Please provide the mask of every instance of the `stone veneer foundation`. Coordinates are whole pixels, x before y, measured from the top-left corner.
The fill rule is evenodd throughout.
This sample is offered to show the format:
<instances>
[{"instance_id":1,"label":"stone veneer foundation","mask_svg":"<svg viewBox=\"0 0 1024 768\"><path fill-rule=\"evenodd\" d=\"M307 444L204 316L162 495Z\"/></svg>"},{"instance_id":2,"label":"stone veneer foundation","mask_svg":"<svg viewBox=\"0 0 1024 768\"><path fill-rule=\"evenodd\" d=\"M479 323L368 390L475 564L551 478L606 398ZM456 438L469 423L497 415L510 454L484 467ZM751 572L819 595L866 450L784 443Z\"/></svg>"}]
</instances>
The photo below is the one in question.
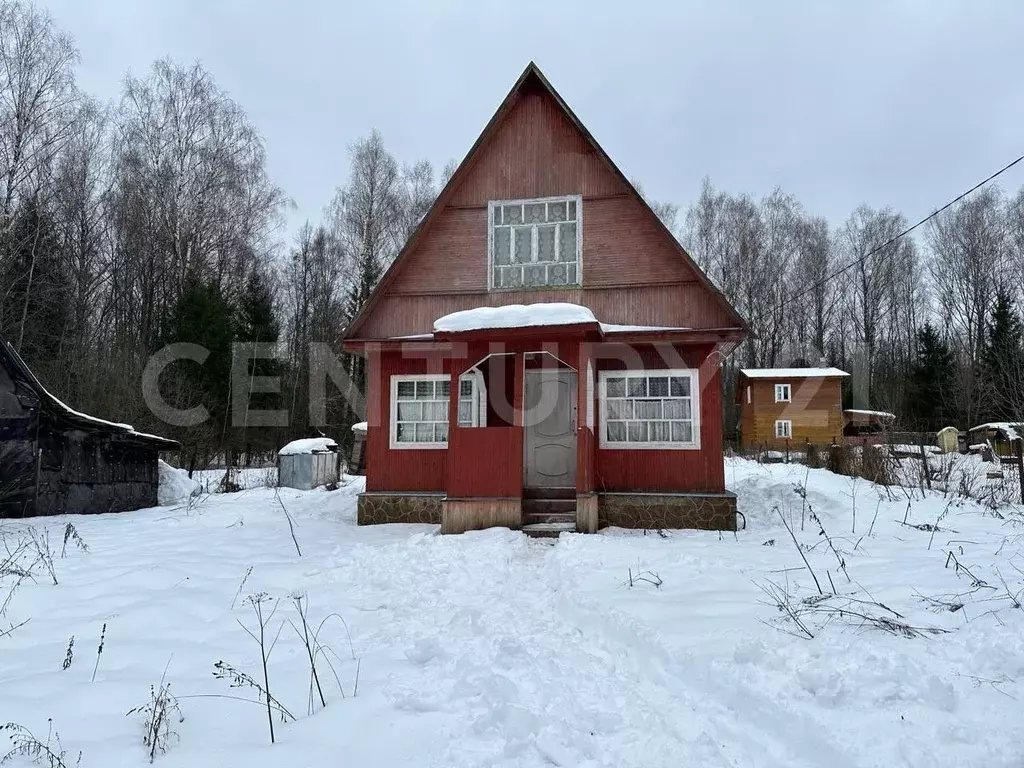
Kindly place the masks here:
<instances>
[{"instance_id":1,"label":"stone veneer foundation","mask_svg":"<svg viewBox=\"0 0 1024 768\"><path fill-rule=\"evenodd\" d=\"M445 493L430 493L364 492L358 496L357 513L357 521L359 525L395 523L441 524L443 504Z\"/></svg>"},{"instance_id":2,"label":"stone veneer foundation","mask_svg":"<svg viewBox=\"0 0 1024 768\"><path fill-rule=\"evenodd\" d=\"M632 493L602 493L598 495L598 518L600 527L613 526L638 529L695 529L736 531L736 495L730 492L716 493Z\"/></svg>"},{"instance_id":3,"label":"stone veneer foundation","mask_svg":"<svg viewBox=\"0 0 1024 768\"><path fill-rule=\"evenodd\" d=\"M577 496L577 530L592 532L598 527L614 526L638 529L673 529L736 530L736 498L734 493L633 493L603 493ZM429 493L365 492L358 497L357 524L412 523L442 525L447 501L445 493ZM476 523L517 527L511 505L507 513L496 514ZM484 500L450 500L451 511L472 501L474 507ZM456 532L477 526L462 520L458 525L448 525L449 531ZM518 514L518 502L514 511Z\"/></svg>"}]
</instances>

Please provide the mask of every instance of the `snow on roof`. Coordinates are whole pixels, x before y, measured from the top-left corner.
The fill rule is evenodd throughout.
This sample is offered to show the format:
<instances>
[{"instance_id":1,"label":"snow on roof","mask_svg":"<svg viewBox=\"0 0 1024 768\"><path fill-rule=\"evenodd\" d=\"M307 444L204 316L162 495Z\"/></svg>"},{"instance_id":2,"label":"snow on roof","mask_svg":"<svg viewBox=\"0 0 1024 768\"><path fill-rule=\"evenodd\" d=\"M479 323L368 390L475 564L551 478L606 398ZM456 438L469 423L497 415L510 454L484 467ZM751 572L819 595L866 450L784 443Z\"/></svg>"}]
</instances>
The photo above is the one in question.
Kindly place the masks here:
<instances>
[{"instance_id":1,"label":"snow on roof","mask_svg":"<svg viewBox=\"0 0 1024 768\"><path fill-rule=\"evenodd\" d=\"M1024 424L1011 423L1005 422L992 422L973 427L968 431L973 432L981 430L995 430L1003 432L1008 440L1015 440L1020 438L1020 432L1024 432Z\"/></svg>"},{"instance_id":2,"label":"snow on roof","mask_svg":"<svg viewBox=\"0 0 1024 768\"><path fill-rule=\"evenodd\" d=\"M873 416L884 419L896 420L895 414L889 412L872 410L856 409L846 409L842 412L845 414L865 416Z\"/></svg>"},{"instance_id":3,"label":"snow on roof","mask_svg":"<svg viewBox=\"0 0 1024 768\"><path fill-rule=\"evenodd\" d=\"M318 437L295 440L287 444L279 450L279 455L318 454L316 453L336 452L338 447L334 440L326 437Z\"/></svg>"},{"instance_id":4,"label":"snow on roof","mask_svg":"<svg viewBox=\"0 0 1024 768\"><path fill-rule=\"evenodd\" d=\"M598 322L591 309L576 304L560 302L550 302L525 305L510 305L498 307L481 307L455 312L437 319L434 323L434 332L449 333L473 330L585 324Z\"/></svg>"},{"instance_id":5,"label":"snow on roof","mask_svg":"<svg viewBox=\"0 0 1024 768\"><path fill-rule=\"evenodd\" d=\"M100 427L116 430L135 438L162 442L169 446L175 443L175 441L159 436L136 431L132 425L125 423L114 422L89 415L73 409L46 389L9 342L0 339L0 343L4 344L10 357L19 367L22 375L28 379L27 383L36 388L38 394L50 401L51 405L62 411L67 415L83 422Z\"/></svg>"},{"instance_id":6,"label":"snow on roof","mask_svg":"<svg viewBox=\"0 0 1024 768\"><path fill-rule=\"evenodd\" d=\"M605 333L649 332L670 331L681 331L690 330L689 328L673 326L655 326L633 325L626 325L606 323L600 323L601 330Z\"/></svg>"},{"instance_id":7,"label":"snow on roof","mask_svg":"<svg viewBox=\"0 0 1024 768\"><path fill-rule=\"evenodd\" d=\"M827 368L781 368L741 369L741 373L749 378L811 378L834 377L847 377L849 373L833 367Z\"/></svg>"}]
</instances>

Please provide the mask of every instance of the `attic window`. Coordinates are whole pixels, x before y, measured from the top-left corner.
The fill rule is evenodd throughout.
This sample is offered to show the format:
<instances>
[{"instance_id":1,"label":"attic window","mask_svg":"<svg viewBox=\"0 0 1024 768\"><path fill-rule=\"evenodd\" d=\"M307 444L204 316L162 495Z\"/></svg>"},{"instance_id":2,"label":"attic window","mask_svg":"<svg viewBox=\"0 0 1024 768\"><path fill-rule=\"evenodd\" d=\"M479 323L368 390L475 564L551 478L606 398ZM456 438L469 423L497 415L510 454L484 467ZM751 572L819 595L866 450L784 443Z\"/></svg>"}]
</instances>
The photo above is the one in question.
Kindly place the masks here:
<instances>
[{"instance_id":1,"label":"attic window","mask_svg":"<svg viewBox=\"0 0 1024 768\"><path fill-rule=\"evenodd\" d=\"M493 289L516 289L581 285L581 196L567 196L513 201L493 201L489 203L489 286Z\"/></svg>"}]
</instances>

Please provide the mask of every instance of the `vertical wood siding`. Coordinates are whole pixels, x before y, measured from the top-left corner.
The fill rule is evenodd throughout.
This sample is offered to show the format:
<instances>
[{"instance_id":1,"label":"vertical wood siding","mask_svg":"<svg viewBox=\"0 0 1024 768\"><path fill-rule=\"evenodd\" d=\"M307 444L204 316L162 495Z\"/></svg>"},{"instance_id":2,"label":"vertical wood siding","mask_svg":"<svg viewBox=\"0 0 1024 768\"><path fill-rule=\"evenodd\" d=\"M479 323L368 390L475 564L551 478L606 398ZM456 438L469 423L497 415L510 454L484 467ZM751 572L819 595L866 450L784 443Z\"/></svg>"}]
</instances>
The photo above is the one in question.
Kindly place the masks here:
<instances>
[{"instance_id":1,"label":"vertical wood siding","mask_svg":"<svg viewBox=\"0 0 1024 768\"><path fill-rule=\"evenodd\" d=\"M369 423L367 445L367 489L373 491L446 491L454 497L499 497L520 496L522 487L522 431L521 427L451 428L448 449L389 449L390 375L435 372L458 373L479 359L481 349L473 344L463 358L403 359L399 353L372 354L380 363L371 364L371 414L379 414L379 421ZM577 474L580 491L640 491L711 492L724 490L721 424L721 386L719 366L712 347L663 344L632 347L606 344L595 347L595 372L639 366L654 370L683 365L700 368L701 449L695 450L604 450L597 447L601 427L599 410L595 402L595 433L581 427L578 436ZM522 355L517 352L513 395L518 415L522 405ZM560 348L576 364L581 354L564 340ZM585 401L582 397L579 411L581 422L585 413Z\"/></svg>"},{"instance_id":2,"label":"vertical wood siding","mask_svg":"<svg viewBox=\"0 0 1024 768\"><path fill-rule=\"evenodd\" d=\"M525 89L485 148L478 156L470 172L456 191L450 203L456 206L481 205L492 199L518 199L536 196L552 196L564 194L581 194L587 196L604 196L625 193L625 187L580 132L571 124L551 97L537 87Z\"/></svg>"},{"instance_id":3,"label":"vertical wood siding","mask_svg":"<svg viewBox=\"0 0 1024 768\"><path fill-rule=\"evenodd\" d=\"M433 320L447 313L474 307L550 301L568 301L590 307L603 322L703 328L735 324L714 295L704 287L674 241L566 117L550 94L529 86L486 144L479 148L462 182L414 249L407 254L358 334L365 339L431 332ZM487 292L487 201L555 196L565 194L582 195L582 288Z\"/></svg>"},{"instance_id":4,"label":"vertical wood siding","mask_svg":"<svg viewBox=\"0 0 1024 768\"><path fill-rule=\"evenodd\" d=\"M389 444L390 386L391 375L450 372L452 361L439 357L406 359L398 352L371 353L367 415L368 419L366 454L366 491L443 491L447 472L447 449L391 449Z\"/></svg>"},{"instance_id":5,"label":"vertical wood siding","mask_svg":"<svg viewBox=\"0 0 1024 768\"><path fill-rule=\"evenodd\" d=\"M598 448L596 452L596 485L598 491L719 492L725 489L721 426L722 422L720 365L709 346L675 346L674 350L690 366L699 367L700 395L701 447L696 450L611 450ZM636 355L646 369L663 369L672 365L670 352L661 345L634 348ZM607 357L610 350L606 349L598 359L598 370L620 370L625 366L621 360ZM597 412L598 430L602 428Z\"/></svg>"},{"instance_id":6,"label":"vertical wood siding","mask_svg":"<svg viewBox=\"0 0 1024 768\"><path fill-rule=\"evenodd\" d=\"M456 428L450 431L447 491L451 498L489 497L521 497L523 482L523 429L519 427Z\"/></svg>"}]
</instances>

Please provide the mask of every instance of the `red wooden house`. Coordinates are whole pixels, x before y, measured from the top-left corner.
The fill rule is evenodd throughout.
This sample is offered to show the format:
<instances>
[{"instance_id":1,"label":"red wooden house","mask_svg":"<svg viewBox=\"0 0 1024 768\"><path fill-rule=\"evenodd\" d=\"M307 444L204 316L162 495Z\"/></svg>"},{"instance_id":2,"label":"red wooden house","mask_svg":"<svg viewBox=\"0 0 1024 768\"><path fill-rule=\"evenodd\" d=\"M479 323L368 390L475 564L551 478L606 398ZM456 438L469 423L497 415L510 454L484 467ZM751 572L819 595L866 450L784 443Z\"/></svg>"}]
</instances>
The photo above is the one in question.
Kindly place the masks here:
<instances>
[{"instance_id":1,"label":"red wooden house","mask_svg":"<svg viewBox=\"0 0 1024 768\"><path fill-rule=\"evenodd\" d=\"M364 355L368 364L366 490L358 502L359 523L433 522L449 533L500 525L539 533L566 529L594 532L599 526L735 528L735 497L724 489L720 362L747 333L744 322L668 231L532 62L520 77L345 335L344 348Z\"/></svg>"}]
</instances>

